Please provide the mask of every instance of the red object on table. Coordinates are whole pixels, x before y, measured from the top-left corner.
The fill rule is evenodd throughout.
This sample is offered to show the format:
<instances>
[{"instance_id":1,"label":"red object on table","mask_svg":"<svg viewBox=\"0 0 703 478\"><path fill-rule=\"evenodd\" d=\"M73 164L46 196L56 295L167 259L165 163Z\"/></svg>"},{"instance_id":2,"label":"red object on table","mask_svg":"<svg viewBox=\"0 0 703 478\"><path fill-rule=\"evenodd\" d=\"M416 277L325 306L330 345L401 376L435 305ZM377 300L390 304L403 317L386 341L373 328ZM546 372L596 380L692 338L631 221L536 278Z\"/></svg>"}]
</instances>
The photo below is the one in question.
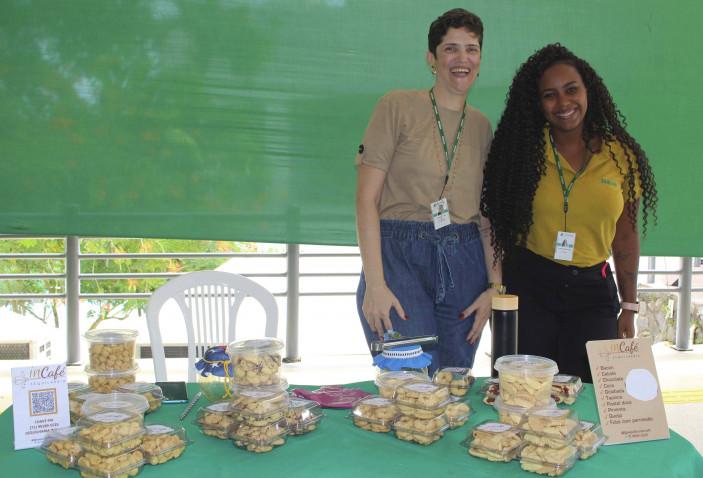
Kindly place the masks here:
<instances>
[{"instance_id":1,"label":"red object on table","mask_svg":"<svg viewBox=\"0 0 703 478\"><path fill-rule=\"evenodd\" d=\"M325 386L315 390L295 389L291 392L296 396L318 402L324 408L334 408L338 409L351 408L356 401L371 394L360 389L356 388L348 388L339 385Z\"/></svg>"}]
</instances>

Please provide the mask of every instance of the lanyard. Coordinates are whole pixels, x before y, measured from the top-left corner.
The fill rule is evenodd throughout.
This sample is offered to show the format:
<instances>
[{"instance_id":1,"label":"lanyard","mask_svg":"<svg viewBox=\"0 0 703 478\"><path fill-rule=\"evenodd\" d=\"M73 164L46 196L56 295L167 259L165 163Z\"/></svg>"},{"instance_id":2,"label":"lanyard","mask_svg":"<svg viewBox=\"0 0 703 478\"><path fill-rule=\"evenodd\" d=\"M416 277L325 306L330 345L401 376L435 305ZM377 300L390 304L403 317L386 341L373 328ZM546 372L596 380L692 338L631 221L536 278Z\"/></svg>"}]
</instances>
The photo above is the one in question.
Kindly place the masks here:
<instances>
[{"instance_id":1,"label":"lanyard","mask_svg":"<svg viewBox=\"0 0 703 478\"><path fill-rule=\"evenodd\" d=\"M562 167L559 155L556 149L553 137L550 132L550 142L558 172L562 190L563 196L564 226L564 230L566 231L566 219L569 207L568 198L571 191L578 177L585 171L588 160L584 161L583 165L575 174L568 186L566 184Z\"/></svg>"},{"instance_id":2,"label":"lanyard","mask_svg":"<svg viewBox=\"0 0 703 478\"><path fill-rule=\"evenodd\" d=\"M449 171L457 149L460 137L463 131L466 112L466 103L464 103L464 107L452 149L450 155L443 126L439 113L433 90L433 88L429 90L429 94L434 112L435 118L443 148L445 159L447 163L447 175L445 178L445 186L448 179Z\"/></svg>"}]
</instances>

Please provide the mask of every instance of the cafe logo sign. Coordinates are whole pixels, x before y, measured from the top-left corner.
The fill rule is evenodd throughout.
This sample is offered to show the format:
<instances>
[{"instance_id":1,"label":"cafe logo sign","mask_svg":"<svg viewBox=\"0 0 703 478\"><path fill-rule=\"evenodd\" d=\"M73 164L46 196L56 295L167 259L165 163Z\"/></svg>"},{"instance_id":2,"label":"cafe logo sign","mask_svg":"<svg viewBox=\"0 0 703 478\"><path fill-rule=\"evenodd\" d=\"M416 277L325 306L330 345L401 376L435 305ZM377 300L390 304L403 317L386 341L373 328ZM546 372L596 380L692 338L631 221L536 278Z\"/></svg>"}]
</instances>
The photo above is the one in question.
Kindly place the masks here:
<instances>
[{"instance_id":1,"label":"cafe logo sign","mask_svg":"<svg viewBox=\"0 0 703 478\"><path fill-rule=\"evenodd\" d=\"M14 377L14 383L18 386L23 387L36 381L50 380L55 382L66 377L66 366L62 364L60 365L44 366L27 368L27 370L22 374Z\"/></svg>"},{"instance_id":2,"label":"cafe logo sign","mask_svg":"<svg viewBox=\"0 0 703 478\"><path fill-rule=\"evenodd\" d=\"M607 344L603 344L602 350L599 354L608 361L612 358L638 358L640 355L638 340L623 340L618 342L611 342Z\"/></svg>"}]
</instances>

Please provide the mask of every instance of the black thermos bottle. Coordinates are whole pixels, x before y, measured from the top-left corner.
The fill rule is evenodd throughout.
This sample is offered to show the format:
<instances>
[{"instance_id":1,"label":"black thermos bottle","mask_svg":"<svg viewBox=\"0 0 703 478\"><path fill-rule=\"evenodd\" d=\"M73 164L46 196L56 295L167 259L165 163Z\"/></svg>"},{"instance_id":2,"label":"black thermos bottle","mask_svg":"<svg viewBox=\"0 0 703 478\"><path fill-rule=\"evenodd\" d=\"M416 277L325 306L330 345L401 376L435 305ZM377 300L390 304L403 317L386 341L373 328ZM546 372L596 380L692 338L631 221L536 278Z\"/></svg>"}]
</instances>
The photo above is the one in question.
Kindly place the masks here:
<instances>
[{"instance_id":1,"label":"black thermos bottle","mask_svg":"<svg viewBox=\"0 0 703 478\"><path fill-rule=\"evenodd\" d=\"M514 295L498 295L492 299L491 334L492 334L491 355L491 377L498 377L498 373L493 367L497 359L503 356L517 354L518 334L518 296Z\"/></svg>"}]
</instances>

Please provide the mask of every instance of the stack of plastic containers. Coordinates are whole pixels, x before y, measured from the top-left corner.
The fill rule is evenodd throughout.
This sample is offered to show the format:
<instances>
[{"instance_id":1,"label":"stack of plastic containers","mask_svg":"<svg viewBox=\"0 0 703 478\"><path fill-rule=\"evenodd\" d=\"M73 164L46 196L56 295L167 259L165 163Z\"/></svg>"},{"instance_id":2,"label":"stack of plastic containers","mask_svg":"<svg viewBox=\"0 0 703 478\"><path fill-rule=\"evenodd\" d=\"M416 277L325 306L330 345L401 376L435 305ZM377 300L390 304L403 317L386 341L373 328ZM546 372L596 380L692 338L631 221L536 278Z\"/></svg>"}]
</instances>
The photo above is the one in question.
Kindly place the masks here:
<instances>
[{"instance_id":1,"label":"stack of plastic containers","mask_svg":"<svg viewBox=\"0 0 703 478\"><path fill-rule=\"evenodd\" d=\"M393 398L372 395L360 399L355 403L352 409L351 416L354 424L358 427L372 432L381 433L391 432L393 423L398 416L398 408Z\"/></svg>"},{"instance_id":2,"label":"stack of plastic containers","mask_svg":"<svg viewBox=\"0 0 703 478\"><path fill-rule=\"evenodd\" d=\"M256 453L267 452L278 446L284 445L287 433L287 416L289 397L286 391L288 386L287 381L281 377L281 354L284 344L279 340L271 338L244 340L231 343L226 349L232 363L234 372L230 413L235 422L230 430L230 436L235 446Z\"/></svg>"},{"instance_id":3,"label":"stack of plastic containers","mask_svg":"<svg viewBox=\"0 0 703 478\"><path fill-rule=\"evenodd\" d=\"M579 426L578 416L574 410L564 409L543 409L529 413L520 427L525 431L524 439L526 444L520 451L520 462L523 469L542 474L547 474L551 476L560 476L570 469L578 458L575 436Z\"/></svg>"},{"instance_id":4,"label":"stack of plastic containers","mask_svg":"<svg viewBox=\"0 0 703 478\"><path fill-rule=\"evenodd\" d=\"M471 407L467 399L468 392L475 381L470 368L450 367L446 367L436 371L433 377L433 383L447 386L451 397L451 403L447 406L446 413L449 428L454 429L463 425L468 419L471 413Z\"/></svg>"},{"instance_id":5,"label":"stack of plastic containers","mask_svg":"<svg viewBox=\"0 0 703 478\"><path fill-rule=\"evenodd\" d=\"M402 440L410 441L424 445L430 444L440 439L448 427L448 421L445 413L448 405L451 403L449 391L446 386L432 383L416 382L402 384L396 388L395 399L399 414L393 425L396 437Z\"/></svg>"},{"instance_id":6,"label":"stack of plastic containers","mask_svg":"<svg viewBox=\"0 0 703 478\"><path fill-rule=\"evenodd\" d=\"M84 336L89 343L89 364L85 369L89 377L88 382L93 391L103 393L114 391L125 384L135 382L137 367L134 359L135 355L137 330L94 329L87 332Z\"/></svg>"},{"instance_id":7,"label":"stack of plastic containers","mask_svg":"<svg viewBox=\"0 0 703 478\"><path fill-rule=\"evenodd\" d=\"M380 397L383 397L392 399L395 395L396 388L400 385L411 382L430 382L430 379L427 374L421 371L397 370L399 371L380 371L376 374L375 384L378 388Z\"/></svg>"}]
</instances>

